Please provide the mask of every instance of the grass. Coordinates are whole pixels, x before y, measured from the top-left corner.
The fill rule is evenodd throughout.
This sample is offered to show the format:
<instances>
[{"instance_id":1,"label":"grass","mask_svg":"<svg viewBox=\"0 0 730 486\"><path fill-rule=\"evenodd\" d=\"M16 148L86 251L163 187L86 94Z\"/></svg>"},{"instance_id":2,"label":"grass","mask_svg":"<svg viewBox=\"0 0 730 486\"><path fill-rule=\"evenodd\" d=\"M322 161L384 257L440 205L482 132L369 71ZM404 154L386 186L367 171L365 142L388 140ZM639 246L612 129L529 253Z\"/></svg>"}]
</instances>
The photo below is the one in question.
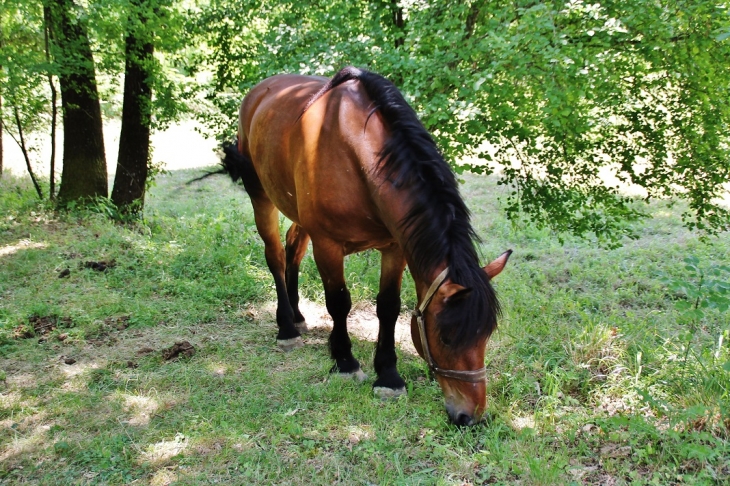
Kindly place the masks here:
<instances>
[{"instance_id":1,"label":"grass","mask_svg":"<svg viewBox=\"0 0 730 486\"><path fill-rule=\"evenodd\" d=\"M408 395L395 401L380 401L371 394L373 345L371 325L379 271L378 253L370 252L348 258L346 273L356 305L354 349L371 378L363 384L330 377L323 293L311 255L304 260L300 284L312 330L304 348L285 355L275 349L274 293L246 194L221 177L185 185L197 173L183 170L162 176L149 196L144 224L114 225L101 210L56 214L36 202L31 188L17 179L0 181L0 483L15 484L528 484L725 484L730 480L729 313L707 308L700 320L690 322L674 306L687 297L666 287L664 277L692 282L682 259L696 255L702 269L730 261L730 239L725 235L707 241L680 226L681 209L658 203L648 207L654 217L637 228L641 238L612 251L569 237L562 245L550 231L509 224L500 209L500 188L489 178L467 177L462 190L472 211L486 260L509 248L516 250L507 268L495 281L505 312L487 353L489 422L465 430L448 425L438 385L427 378L425 365L406 341L399 347L399 369L408 383ZM160 351L185 339L197 349L192 357L166 362ZM416 304L411 280L406 278L403 314ZM105 273L85 267L90 261L112 264ZM53 330L34 329L41 320Z\"/></svg>"}]
</instances>

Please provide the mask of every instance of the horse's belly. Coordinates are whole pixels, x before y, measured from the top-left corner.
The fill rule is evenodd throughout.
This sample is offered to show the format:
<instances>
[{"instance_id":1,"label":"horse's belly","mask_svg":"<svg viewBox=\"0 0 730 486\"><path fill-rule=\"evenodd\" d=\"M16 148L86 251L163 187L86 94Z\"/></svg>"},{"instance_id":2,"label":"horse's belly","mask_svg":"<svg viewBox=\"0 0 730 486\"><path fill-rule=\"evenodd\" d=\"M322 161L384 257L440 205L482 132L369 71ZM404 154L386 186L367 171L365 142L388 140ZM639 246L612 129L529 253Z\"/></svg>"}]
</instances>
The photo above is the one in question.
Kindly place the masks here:
<instances>
[{"instance_id":1,"label":"horse's belly","mask_svg":"<svg viewBox=\"0 0 730 486\"><path fill-rule=\"evenodd\" d=\"M372 248L379 248L389 245L395 240L381 220L375 215L363 210L362 206L355 210L343 211L343 207L332 207L311 212L300 206L299 216L300 224L314 240L322 238L342 244L346 254L350 254Z\"/></svg>"}]
</instances>

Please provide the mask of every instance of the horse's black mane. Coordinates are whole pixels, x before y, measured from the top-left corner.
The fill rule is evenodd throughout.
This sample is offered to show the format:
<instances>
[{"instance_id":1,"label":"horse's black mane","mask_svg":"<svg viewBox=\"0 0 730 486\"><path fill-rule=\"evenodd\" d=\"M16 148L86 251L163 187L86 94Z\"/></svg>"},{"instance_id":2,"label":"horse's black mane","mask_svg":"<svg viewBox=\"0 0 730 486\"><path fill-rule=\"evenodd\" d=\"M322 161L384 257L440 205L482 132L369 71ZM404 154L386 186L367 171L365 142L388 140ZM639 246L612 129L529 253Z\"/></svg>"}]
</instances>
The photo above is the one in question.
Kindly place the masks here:
<instances>
[{"instance_id":1,"label":"horse's black mane","mask_svg":"<svg viewBox=\"0 0 730 486\"><path fill-rule=\"evenodd\" d=\"M460 194L454 173L444 159L435 142L397 88L389 81L378 74L352 67L346 67L340 71L307 102L304 112L328 91L347 81L355 79L359 81L390 128L391 136L380 153L381 169L397 187L409 188L413 203L401 225L411 234L404 250L412 257L414 268L410 270L424 281L441 262L448 261L450 278L454 282L472 290L458 305L449 306L439 315L439 326L442 340L452 342L455 349L468 345L476 338L490 335L496 327L499 306L496 295L479 263L479 258L475 245L479 240L470 222L470 214Z\"/></svg>"}]
</instances>

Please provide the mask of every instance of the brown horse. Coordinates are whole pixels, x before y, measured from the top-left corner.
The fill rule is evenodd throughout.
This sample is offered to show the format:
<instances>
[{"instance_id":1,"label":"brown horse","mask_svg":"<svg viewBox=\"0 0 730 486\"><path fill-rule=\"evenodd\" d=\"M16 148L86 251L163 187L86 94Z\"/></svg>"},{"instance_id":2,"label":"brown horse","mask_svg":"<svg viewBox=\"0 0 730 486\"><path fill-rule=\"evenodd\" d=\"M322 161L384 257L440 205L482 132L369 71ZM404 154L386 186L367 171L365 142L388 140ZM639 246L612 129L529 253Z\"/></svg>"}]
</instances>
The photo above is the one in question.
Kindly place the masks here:
<instances>
[{"instance_id":1,"label":"brown horse","mask_svg":"<svg viewBox=\"0 0 730 486\"><path fill-rule=\"evenodd\" d=\"M341 70L333 79L296 75L277 75L256 85L241 103L237 146L227 147L223 164L234 180L241 178L253 204L257 228L264 242L266 260L274 278L277 295L278 345L287 350L300 346L306 325L298 307L298 268L311 238L314 258L323 282L327 308L334 322L329 341L334 366L331 371L365 377L352 354L346 323L352 302L344 278L344 256L374 247L382 253L380 287L377 299L379 330L374 366L378 376L374 384L375 393L384 397L405 393L405 383L396 369L394 330L401 305L400 292L404 267L408 264L415 282L419 304L411 323L413 344L435 374L444 394L448 413L454 424L467 425L478 422L486 409L484 354L487 340L497 324L499 305L489 280L502 271L509 257L509 251L482 269L479 265L469 213L459 193L455 177L431 137L395 86L380 75L351 67ZM286 250L280 243L279 210L294 223L286 234Z\"/></svg>"}]
</instances>

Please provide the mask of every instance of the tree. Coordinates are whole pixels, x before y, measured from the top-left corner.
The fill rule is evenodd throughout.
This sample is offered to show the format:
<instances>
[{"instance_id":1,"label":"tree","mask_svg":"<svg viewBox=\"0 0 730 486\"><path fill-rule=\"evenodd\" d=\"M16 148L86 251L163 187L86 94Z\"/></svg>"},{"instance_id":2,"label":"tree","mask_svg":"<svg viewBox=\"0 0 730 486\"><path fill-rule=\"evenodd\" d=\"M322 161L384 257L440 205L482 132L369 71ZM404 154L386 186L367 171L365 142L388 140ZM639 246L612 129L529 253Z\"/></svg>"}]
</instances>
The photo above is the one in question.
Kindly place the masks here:
<instances>
[{"instance_id":1,"label":"tree","mask_svg":"<svg viewBox=\"0 0 730 486\"><path fill-rule=\"evenodd\" d=\"M117 168L112 194L112 202L126 212L136 212L142 208L148 175L148 165L150 157L150 139L152 104L152 83L154 46L148 16L154 16L157 9L151 6L150 0L131 0L129 7L125 54L125 75L122 120Z\"/></svg>"},{"instance_id":2,"label":"tree","mask_svg":"<svg viewBox=\"0 0 730 486\"><path fill-rule=\"evenodd\" d=\"M727 129L730 118L730 24L725 3L709 0L654 0L587 2L580 0L518 0L511 2L488 0L389 2L318 2L304 6L294 2L237 2L211 0L200 13L207 31L202 34L210 53L203 57L214 73L209 98L220 111L212 118L219 133L230 129L240 97L250 85L271 74L281 71L328 74L347 64L370 68L396 80L450 160L476 155L483 160L454 166L456 170L499 174L500 182L508 188L504 206L512 220L527 219L557 231L596 236L609 245L632 233L627 222L643 217L642 207L612 184L606 184L605 173L644 189L646 199L670 197L687 200L686 225L714 233L730 228L730 214L716 199L727 193L723 186L730 176Z\"/></svg>"},{"instance_id":3,"label":"tree","mask_svg":"<svg viewBox=\"0 0 730 486\"><path fill-rule=\"evenodd\" d=\"M54 58L58 66L62 103L64 133L63 164L60 190L58 196L59 202L64 203L96 197L108 197L107 171L103 137L101 112L96 80L94 60L89 41L85 20L78 7L70 0L48 0L52 25L52 39L54 47Z\"/></svg>"},{"instance_id":4,"label":"tree","mask_svg":"<svg viewBox=\"0 0 730 486\"><path fill-rule=\"evenodd\" d=\"M0 15L0 83L2 87L2 103L0 107L0 136L4 131L17 143L23 154L27 169L39 197L43 198L43 191L32 167L31 158L32 148L27 140L26 134L40 130L46 123L48 98L41 88L42 78L39 74L46 68L46 61L43 54L43 15L40 6L12 0L3 0Z\"/></svg>"},{"instance_id":5,"label":"tree","mask_svg":"<svg viewBox=\"0 0 730 486\"><path fill-rule=\"evenodd\" d=\"M487 141L497 152L480 154L487 163L466 165L464 169L501 173L501 182L511 188L506 207L511 216L581 235L592 233L609 242L631 233L625 222L642 216L640 208L601 178L604 172L645 189L646 198L673 197L687 200L690 209L685 215L687 225L713 233L730 227L730 213L716 202L730 173L726 128L730 115L727 78L730 67L730 46L727 42L728 13L719 2L703 0L671 2L649 0L630 3L615 1L597 3L573 1L464 2L454 9L438 1L411 13L409 37L405 42L412 47L408 71L438 73L430 79L412 75L406 79L406 91L419 94L416 101L426 124L435 130L445 150L455 156L469 155ZM440 36L427 36L426 32L440 32ZM477 18L469 31L469 18Z\"/></svg>"}]
</instances>

